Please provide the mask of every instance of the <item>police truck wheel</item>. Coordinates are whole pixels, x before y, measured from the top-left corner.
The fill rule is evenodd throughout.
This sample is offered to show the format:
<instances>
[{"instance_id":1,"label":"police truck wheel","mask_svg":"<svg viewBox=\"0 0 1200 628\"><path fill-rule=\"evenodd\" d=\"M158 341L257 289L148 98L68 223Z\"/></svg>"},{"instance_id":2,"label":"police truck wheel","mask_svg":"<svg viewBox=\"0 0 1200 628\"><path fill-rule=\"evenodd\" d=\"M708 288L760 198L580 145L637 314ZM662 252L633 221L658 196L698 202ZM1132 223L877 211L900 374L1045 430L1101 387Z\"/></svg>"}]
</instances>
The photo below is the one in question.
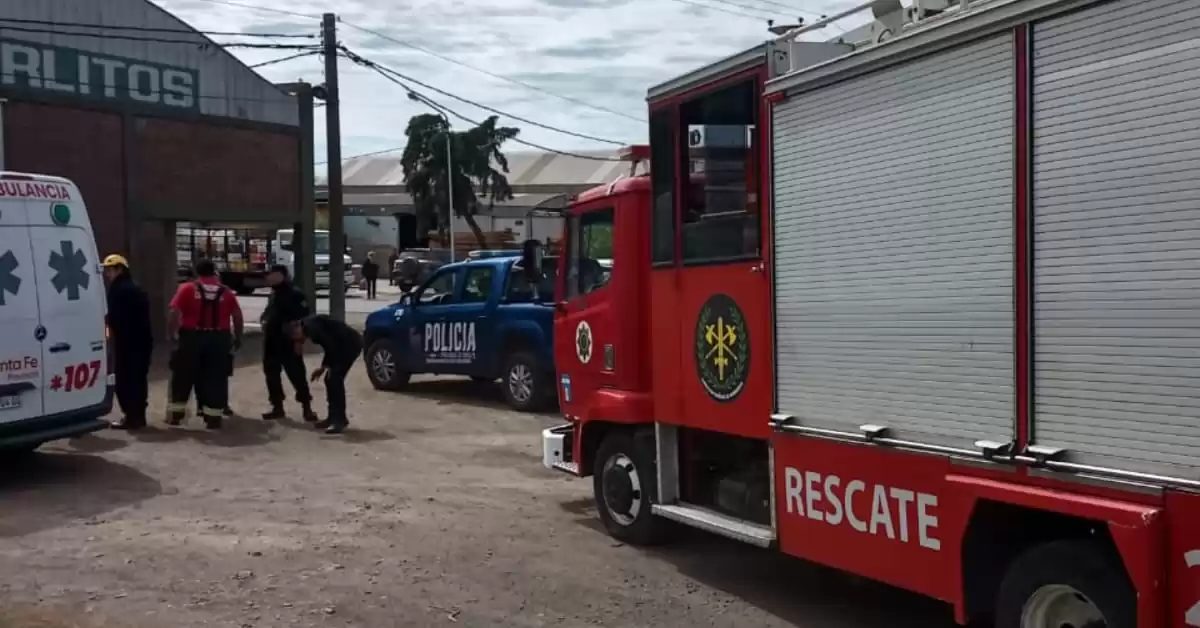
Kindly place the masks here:
<instances>
[{"instance_id":1,"label":"police truck wheel","mask_svg":"<svg viewBox=\"0 0 1200 628\"><path fill-rule=\"evenodd\" d=\"M536 411L548 406L547 399L553 392L550 382L552 378L532 353L525 351L518 351L509 356L506 361L502 373L502 389L507 403L513 408L519 411Z\"/></svg>"},{"instance_id":2,"label":"police truck wheel","mask_svg":"<svg viewBox=\"0 0 1200 628\"><path fill-rule=\"evenodd\" d=\"M668 522L651 513L651 504L657 499L656 478L652 440L620 431L607 436L596 453L593 477L594 498L601 519L608 533L616 539L635 545L651 545L663 542Z\"/></svg>"},{"instance_id":3,"label":"police truck wheel","mask_svg":"<svg viewBox=\"0 0 1200 628\"><path fill-rule=\"evenodd\" d=\"M411 374L400 370L397 350L392 342L388 340L379 340L372 344L367 351L366 363L369 379L375 388L381 390L396 391L402 389L409 381Z\"/></svg>"},{"instance_id":4,"label":"police truck wheel","mask_svg":"<svg viewBox=\"0 0 1200 628\"><path fill-rule=\"evenodd\" d=\"M1027 550L1012 563L1000 586L996 602L996 628L1136 628L1136 597L1118 558L1096 541L1053 541Z\"/></svg>"}]
</instances>

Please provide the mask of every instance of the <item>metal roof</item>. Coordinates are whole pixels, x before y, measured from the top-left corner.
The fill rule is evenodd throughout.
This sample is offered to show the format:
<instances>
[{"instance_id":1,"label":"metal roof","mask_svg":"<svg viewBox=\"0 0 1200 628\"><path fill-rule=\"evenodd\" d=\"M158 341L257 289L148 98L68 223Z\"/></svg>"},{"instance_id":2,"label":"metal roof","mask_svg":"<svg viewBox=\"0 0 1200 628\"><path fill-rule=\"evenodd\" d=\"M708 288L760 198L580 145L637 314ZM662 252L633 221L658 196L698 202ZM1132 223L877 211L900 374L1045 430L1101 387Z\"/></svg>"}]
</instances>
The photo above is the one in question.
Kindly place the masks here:
<instances>
[{"instance_id":1,"label":"metal roof","mask_svg":"<svg viewBox=\"0 0 1200 628\"><path fill-rule=\"evenodd\" d=\"M197 111L203 114L294 126L299 125L299 112L296 98L284 92L205 35L155 3L145 0L0 0L0 17L8 21L0 24L0 37L13 44L57 47L59 63L68 51L129 61L143 61L154 67L194 72L186 94L191 96L192 105L166 105L160 90L142 94L167 111ZM93 75L90 95L73 70L56 82L54 91L102 100L99 87L105 79ZM50 85L19 85L15 76L8 75L0 88L47 91ZM55 26L54 23L95 25L108 28L123 27L127 29L116 34L100 29ZM122 99L128 92L123 83L110 85Z\"/></svg>"},{"instance_id":2,"label":"metal roof","mask_svg":"<svg viewBox=\"0 0 1200 628\"><path fill-rule=\"evenodd\" d=\"M347 215L370 216L384 216L400 213L415 213L411 197L405 192L374 193L348 193L344 195L344 210ZM481 214L497 217L527 217L533 209L553 214L559 212L568 205L569 194L529 194L515 193L513 199L495 204L489 212L485 207L480 209ZM316 193L316 199L318 203L327 201L324 189Z\"/></svg>"},{"instance_id":3,"label":"metal roof","mask_svg":"<svg viewBox=\"0 0 1200 628\"><path fill-rule=\"evenodd\" d=\"M549 152L515 151L505 153L509 163L508 183L517 191L530 186L558 187L562 186L586 188L612 181L629 170L629 162L619 161L616 150L572 150L577 156ZM398 153L388 155L368 156L348 159L343 165L343 186L357 188L370 187L403 186L404 179ZM322 177L317 180L317 185L325 185L326 179Z\"/></svg>"}]
</instances>

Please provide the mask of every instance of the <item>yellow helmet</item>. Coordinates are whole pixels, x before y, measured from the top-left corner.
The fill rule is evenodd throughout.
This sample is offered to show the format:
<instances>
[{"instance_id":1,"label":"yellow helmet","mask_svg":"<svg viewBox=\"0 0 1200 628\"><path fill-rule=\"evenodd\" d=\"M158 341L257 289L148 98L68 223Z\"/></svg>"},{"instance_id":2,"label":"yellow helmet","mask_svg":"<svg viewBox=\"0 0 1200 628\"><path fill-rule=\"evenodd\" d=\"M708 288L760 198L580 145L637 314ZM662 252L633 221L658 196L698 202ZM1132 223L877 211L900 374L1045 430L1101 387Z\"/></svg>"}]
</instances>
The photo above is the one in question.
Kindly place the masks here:
<instances>
[{"instance_id":1,"label":"yellow helmet","mask_svg":"<svg viewBox=\"0 0 1200 628\"><path fill-rule=\"evenodd\" d=\"M127 259L121 255L117 254L113 254L108 256L103 260L102 265L104 267L114 267L121 266L129 268L129 264Z\"/></svg>"}]
</instances>

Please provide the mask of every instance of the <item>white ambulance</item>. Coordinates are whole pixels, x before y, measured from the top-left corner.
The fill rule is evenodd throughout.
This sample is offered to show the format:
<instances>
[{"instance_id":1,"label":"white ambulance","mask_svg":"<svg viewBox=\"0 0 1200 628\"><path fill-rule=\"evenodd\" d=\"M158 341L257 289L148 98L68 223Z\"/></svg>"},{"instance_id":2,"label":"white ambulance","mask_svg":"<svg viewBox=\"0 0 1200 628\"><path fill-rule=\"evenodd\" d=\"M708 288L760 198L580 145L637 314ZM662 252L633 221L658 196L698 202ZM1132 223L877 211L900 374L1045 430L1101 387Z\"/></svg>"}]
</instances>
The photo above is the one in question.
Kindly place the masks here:
<instances>
[{"instance_id":1,"label":"white ambulance","mask_svg":"<svg viewBox=\"0 0 1200 628\"><path fill-rule=\"evenodd\" d=\"M57 177L0 171L0 460L31 450L48 441L76 436L108 427L103 419L113 404L105 326L106 294L98 252L85 204L77 187L71 181Z\"/></svg>"}]
</instances>

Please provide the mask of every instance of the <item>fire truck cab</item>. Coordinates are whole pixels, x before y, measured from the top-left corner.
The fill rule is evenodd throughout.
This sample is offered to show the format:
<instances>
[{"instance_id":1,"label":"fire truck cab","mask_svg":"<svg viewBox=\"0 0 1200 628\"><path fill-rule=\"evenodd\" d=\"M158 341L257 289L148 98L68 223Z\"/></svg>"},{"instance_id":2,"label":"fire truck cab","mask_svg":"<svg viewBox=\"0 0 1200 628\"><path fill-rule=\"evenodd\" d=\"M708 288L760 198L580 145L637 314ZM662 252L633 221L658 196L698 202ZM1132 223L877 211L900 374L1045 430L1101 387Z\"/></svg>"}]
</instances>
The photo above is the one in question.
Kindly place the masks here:
<instances>
[{"instance_id":1,"label":"fire truck cab","mask_svg":"<svg viewBox=\"0 0 1200 628\"><path fill-rule=\"evenodd\" d=\"M1200 176L1200 38L1200 4L1132 0L874 0L649 90L650 173L582 194L569 211L556 297L556 364L564 425L543 431L544 466L591 479L599 513L610 535L634 544L664 541L670 525L688 525L888 583L947 602L958 620L1005 628L1200 628ZM869 23L830 41L804 41L828 23L865 12Z\"/></svg>"}]
</instances>

